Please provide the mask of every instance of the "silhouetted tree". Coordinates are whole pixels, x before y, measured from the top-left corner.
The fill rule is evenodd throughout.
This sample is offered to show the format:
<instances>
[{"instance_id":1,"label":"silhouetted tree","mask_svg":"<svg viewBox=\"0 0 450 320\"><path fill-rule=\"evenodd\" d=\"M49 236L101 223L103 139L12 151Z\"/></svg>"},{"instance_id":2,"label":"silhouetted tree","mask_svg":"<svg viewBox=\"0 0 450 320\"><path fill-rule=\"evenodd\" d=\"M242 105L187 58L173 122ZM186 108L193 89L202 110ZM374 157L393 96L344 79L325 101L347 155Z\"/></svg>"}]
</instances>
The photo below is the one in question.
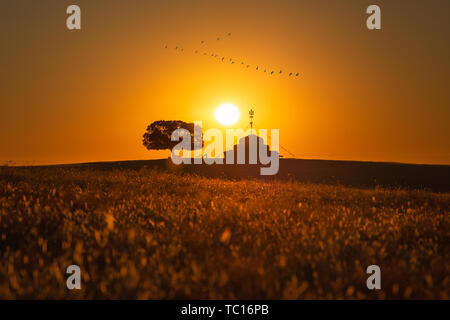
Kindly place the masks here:
<instances>
[{"instance_id":1,"label":"silhouetted tree","mask_svg":"<svg viewBox=\"0 0 450 320\"><path fill-rule=\"evenodd\" d=\"M181 128L185 129L189 131L191 136L191 150L194 150L194 133L195 123L187 123L183 121L179 120L166 121L164 120L160 120L152 123L148 126L146 131L143 136L143 145L149 150L158 150L171 149L180 142L182 138L180 138L180 141L171 141L171 136L173 132L177 129ZM203 146L203 141L201 141L201 146Z\"/></svg>"}]
</instances>

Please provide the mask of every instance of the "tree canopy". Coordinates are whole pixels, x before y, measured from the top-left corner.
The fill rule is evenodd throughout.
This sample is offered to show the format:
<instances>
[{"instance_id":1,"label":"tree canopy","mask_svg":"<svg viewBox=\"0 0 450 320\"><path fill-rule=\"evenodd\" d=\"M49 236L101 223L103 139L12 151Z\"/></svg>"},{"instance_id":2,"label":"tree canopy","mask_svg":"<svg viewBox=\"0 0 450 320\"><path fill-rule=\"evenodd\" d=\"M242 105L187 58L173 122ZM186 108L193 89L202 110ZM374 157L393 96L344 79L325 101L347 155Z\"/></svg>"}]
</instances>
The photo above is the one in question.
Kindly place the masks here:
<instances>
[{"instance_id":1,"label":"tree canopy","mask_svg":"<svg viewBox=\"0 0 450 320\"><path fill-rule=\"evenodd\" d=\"M181 128L188 130L191 136L191 149L194 150L194 143L195 139L194 135L195 123L189 123L179 120L174 120L168 121L164 120L160 120L152 123L148 126L146 131L143 136L143 145L149 150L158 150L171 149L180 142L178 141L171 141L171 136L174 131ZM201 146L203 146L203 141L201 141Z\"/></svg>"}]
</instances>

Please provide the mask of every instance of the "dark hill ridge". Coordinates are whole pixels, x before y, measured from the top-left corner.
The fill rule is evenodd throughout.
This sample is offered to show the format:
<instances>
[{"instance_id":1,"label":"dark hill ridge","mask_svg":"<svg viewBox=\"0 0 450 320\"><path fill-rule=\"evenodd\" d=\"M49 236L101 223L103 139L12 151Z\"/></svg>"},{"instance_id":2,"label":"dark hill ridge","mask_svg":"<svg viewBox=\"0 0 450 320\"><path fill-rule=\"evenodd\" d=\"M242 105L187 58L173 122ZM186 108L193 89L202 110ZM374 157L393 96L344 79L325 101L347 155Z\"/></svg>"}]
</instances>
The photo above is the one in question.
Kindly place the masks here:
<instances>
[{"instance_id":1,"label":"dark hill ridge","mask_svg":"<svg viewBox=\"0 0 450 320\"><path fill-rule=\"evenodd\" d=\"M450 192L450 165L424 165L395 163L323 160L287 159L280 159L280 168L278 174L274 176L260 176L258 165L208 165L204 164L198 165L175 165L168 159L85 163L48 166L37 166L32 168L49 168L54 167L107 170L138 170L145 167L160 170L175 171L181 173L192 173L208 177L215 177L236 179L247 178L253 178L269 180L274 179L291 179L303 182L334 184L355 187L373 187L378 186L394 188L398 187L414 189L426 189L437 192Z\"/></svg>"}]
</instances>

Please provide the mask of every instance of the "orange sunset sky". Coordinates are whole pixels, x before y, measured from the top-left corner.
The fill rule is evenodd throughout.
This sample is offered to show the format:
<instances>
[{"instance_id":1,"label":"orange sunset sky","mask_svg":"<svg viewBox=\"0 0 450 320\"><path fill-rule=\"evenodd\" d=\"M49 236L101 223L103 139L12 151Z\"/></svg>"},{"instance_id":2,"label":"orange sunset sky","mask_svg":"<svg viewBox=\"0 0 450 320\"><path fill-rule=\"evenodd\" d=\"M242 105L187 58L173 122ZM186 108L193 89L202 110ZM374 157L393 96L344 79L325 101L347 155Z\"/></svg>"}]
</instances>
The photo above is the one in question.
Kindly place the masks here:
<instances>
[{"instance_id":1,"label":"orange sunset sky","mask_svg":"<svg viewBox=\"0 0 450 320\"><path fill-rule=\"evenodd\" d=\"M227 101L239 106L241 118L234 127L247 128L247 109L254 108L256 128L280 128L280 144L300 158L310 158L450 164L449 90L450 58L450 1L339 1L335 0L293 1L185 1L101 0L41 1L1 0L0 5L0 162L11 161L17 164L44 164L168 157L169 151L148 151L142 145L142 136L148 124L157 120L203 120L203 128L223 128L214 118L215 107ZM220 62L212 57L193 54L196 49L277 71L300 72L298 80L282 76L270 76L254 69ZM66 27L66 7L74 3L81 7L82 30L70 32ZM366 28L366 9L371 3L381 6L382 29L371 31ZM175 46L184 47L184 52L173 50Z\"/></svg>"}]
</instances>

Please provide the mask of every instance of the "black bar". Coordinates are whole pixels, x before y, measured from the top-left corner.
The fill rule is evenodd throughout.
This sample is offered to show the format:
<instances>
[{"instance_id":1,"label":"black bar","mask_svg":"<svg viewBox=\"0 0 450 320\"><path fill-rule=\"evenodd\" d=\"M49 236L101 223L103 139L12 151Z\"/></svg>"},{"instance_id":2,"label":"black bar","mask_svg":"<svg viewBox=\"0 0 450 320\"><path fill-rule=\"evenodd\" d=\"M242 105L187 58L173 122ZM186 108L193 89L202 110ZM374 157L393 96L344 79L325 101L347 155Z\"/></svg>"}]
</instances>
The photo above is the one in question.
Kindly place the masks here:
<instances>
[{"instance_id":1,"label":"black bar","mask_svg":"<svg viewBox=\"0 0 450 320\"><path fill-rule=\"evenodd\" d=\"M316 300L184 300L147 300L143 301L125 300L83 300L34 300L28 301L21 300L17 301L0 301L0 307L3 313L10 311L17 318L22 312L50 315L50 314L59 315L63 320L66 315L81 317L92 316L104 317L109 316L120 316L127 317L138 314L143 319L277 319L313 319L331 315L333 318L338 316L353 317L360 319L364 319L368 317L375 317L379 319L386 317L398 316L404 319L406 316L423 314L428 317L434 315L444 315L449 306L449 301L414 300L402 301L391 300L387 301L361 300L354 301ZM214 308L214 313L209 312ZM188 310L190 314L185 314Z\"/></svg>"}]
</instances>

